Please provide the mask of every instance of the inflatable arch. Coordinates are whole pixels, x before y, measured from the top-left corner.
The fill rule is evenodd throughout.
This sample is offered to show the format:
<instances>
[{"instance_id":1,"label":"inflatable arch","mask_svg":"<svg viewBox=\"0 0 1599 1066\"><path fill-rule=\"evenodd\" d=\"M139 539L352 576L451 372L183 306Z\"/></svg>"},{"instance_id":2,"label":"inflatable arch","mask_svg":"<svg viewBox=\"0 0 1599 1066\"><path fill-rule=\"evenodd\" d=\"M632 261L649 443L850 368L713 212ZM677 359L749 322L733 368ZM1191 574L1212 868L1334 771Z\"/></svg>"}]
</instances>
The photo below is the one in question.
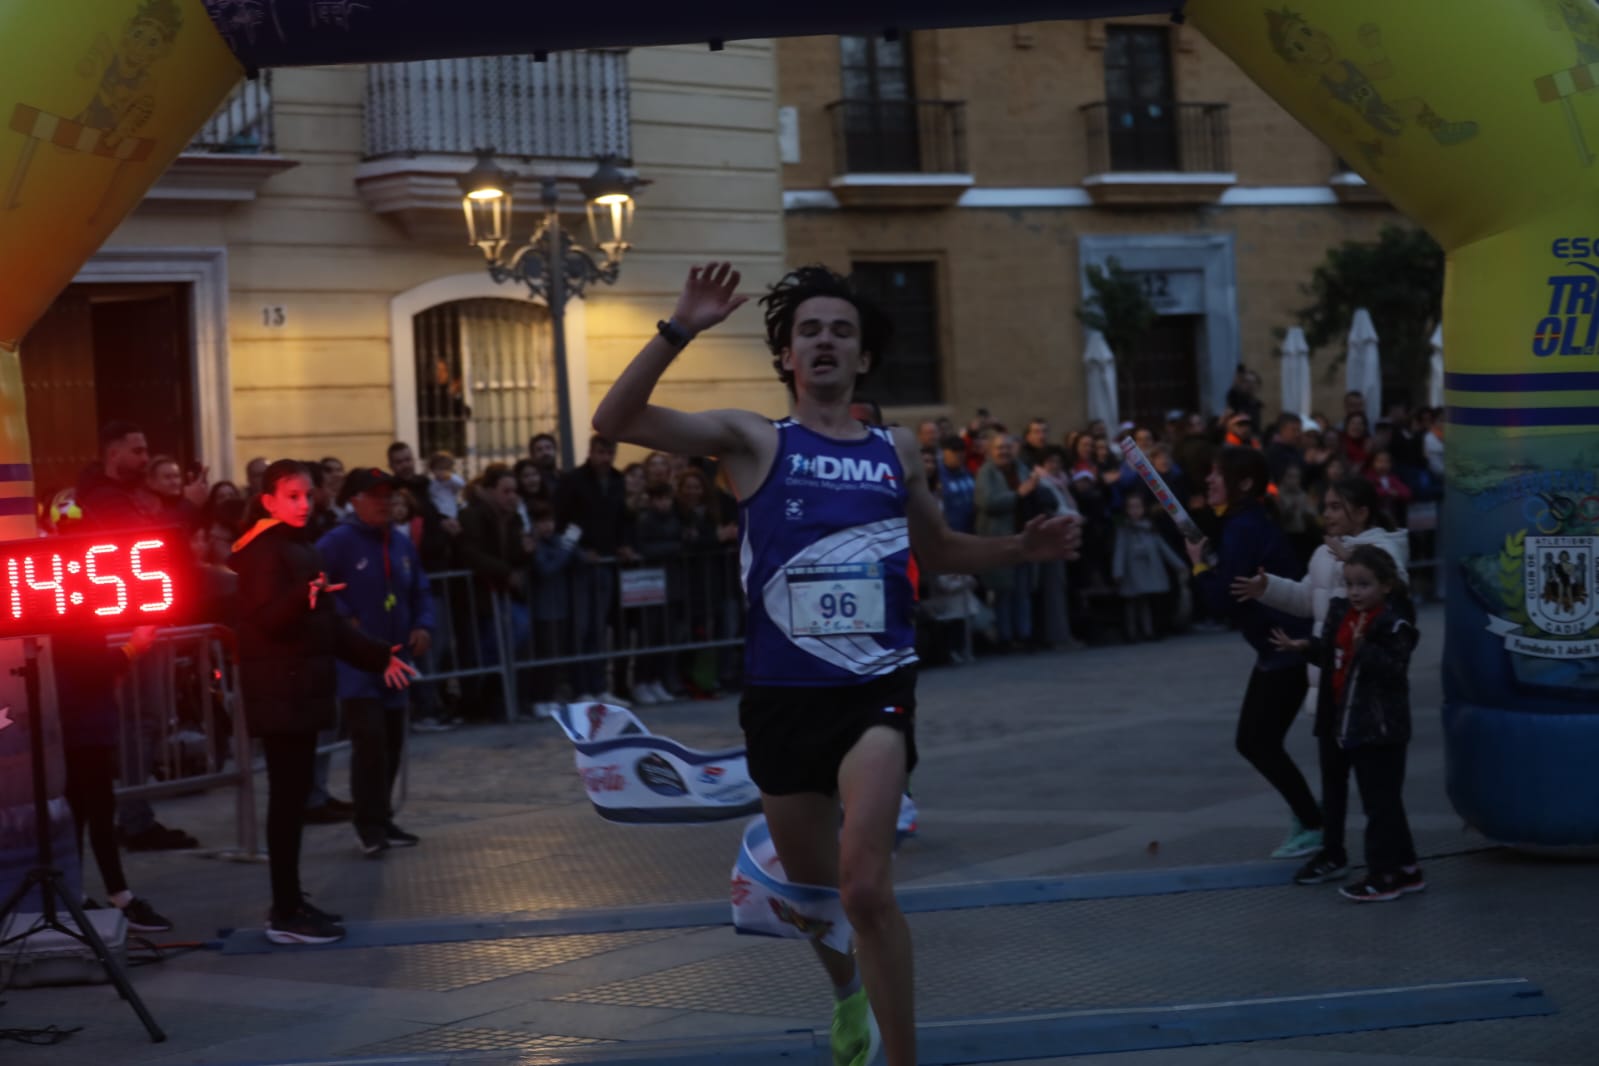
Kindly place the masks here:
<instances>
[{"instance_id":1,"label":"inflatable arch","mask_svg":"<svg viewBox=\"0 0 1599 1066\"><path fill-rule=\"evenodd\" d=\"M0 8L0 540L34 534L17 341L171 161L240 77L265 67L674 43L819 33L846 33L1157 13L1185 18L1445 247L1448 429L1445 559L1450 581L1444 674L1449 796L1466 820L1494 840L1562 848L1599 844L1599 398L1599 9L1594 0L1143 0L819 0L795 6L724 0L613 12L495 0L14 0ZM0 734L0 766L14 766L18 748L19 728ZM0 789L0 810L22 798Z\"/></svg>"}]
</instances>

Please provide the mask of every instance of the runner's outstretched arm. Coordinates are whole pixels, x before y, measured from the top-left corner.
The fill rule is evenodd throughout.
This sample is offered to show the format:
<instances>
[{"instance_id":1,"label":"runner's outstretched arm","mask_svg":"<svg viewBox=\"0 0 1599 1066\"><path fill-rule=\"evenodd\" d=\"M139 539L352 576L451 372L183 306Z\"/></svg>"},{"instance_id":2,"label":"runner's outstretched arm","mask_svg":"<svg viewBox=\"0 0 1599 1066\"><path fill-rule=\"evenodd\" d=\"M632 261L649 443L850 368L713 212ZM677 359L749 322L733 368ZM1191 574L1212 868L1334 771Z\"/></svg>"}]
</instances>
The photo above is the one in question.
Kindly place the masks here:
<instances>
[{"instance_id":1,"label":"runner's outstretched arm","mask_svg":"<svg viewBox=\"0 0 1599 1066\"><path fill-rule=\"evenodd\" d=\"M770 433L770 424L751 411L719 410L691 413L651 404L650 398L661 377L682 349L659 333L643 347L606 394L596 410L592 425L597 433L616 440L680 455L726 458L749 451L758 426ZM748 299L735 293L741 276L727 263L713 263L691 269L671 322L689 338L723 321Z\"/></svg>"},{"instance_id":2,"label":"runner's outstretched arm","mask_svg":"<svg viewBox=\"0 0 1599 1066\"><path fill-rule=\"evenodd\" d=\"M1078 516L1034 517L1019 534L998 537L978 536L952 531L945 522L937 500L926 483L917 442L908 430L896 426L892 432L908 486L907 515L912 550L923 568L930 573L975 573L1028 562L1077 558L1080 551L1082 532Z\"/></svg>"}]
</instances>

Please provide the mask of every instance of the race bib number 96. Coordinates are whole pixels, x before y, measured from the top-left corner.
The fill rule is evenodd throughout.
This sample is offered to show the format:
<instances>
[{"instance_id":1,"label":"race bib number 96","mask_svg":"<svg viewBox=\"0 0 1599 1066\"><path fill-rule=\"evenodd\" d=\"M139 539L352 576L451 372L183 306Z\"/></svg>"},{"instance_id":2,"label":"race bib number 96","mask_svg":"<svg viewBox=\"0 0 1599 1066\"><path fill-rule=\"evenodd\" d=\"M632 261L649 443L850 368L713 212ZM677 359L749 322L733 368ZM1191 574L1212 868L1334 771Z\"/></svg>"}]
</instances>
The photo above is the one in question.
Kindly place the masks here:
<instances>
[{"instance_id":1,"label":"race bib number 96","mask_svg":"<svg viewBox=\"0 0 1599 1066\"><path fill-rule=\"evenodd\" d=\"M790 632L796 636L821 636L845 634L879 634L885 631L884 583L880 564L865 563L826 566L790 567L785 570L790 600Z\"/></svg>"}]
</instances>

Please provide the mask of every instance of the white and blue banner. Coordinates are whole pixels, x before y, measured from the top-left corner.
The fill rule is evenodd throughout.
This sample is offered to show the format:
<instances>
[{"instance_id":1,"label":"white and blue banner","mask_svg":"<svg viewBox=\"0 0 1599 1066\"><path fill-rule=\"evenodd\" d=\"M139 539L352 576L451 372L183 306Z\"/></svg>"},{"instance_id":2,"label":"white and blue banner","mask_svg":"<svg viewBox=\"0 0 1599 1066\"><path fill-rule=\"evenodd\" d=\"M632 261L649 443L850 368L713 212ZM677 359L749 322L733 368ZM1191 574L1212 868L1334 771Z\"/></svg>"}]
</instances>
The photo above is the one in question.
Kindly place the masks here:
<instances>
[{"instance_id":1,"label":"white and blue banner","mask_svg":"<svg viewBox=\"0 0 1599 1066\"><path fill-rule=\"evenodd\" d=\"M733 924L739 933L817 941L845 955L851 948L852 931L843 910L840 894L836 888L798 884L787 880L772 843L765 817L757 817L746 826L740 852L731 874L731 897Z\"/></svg>"},{"instance_id":2,"label":"white and blue banner","mask_svg":"<svg viewBox=\"0 0 1599 1066\"><path fill-rule=\"evenodd\" d=\"M749 776L744 748L705 753L652 734L629 709L600 703L574 703L563 706L554 718L575 746L576 767L588 797L601 817L621 823L686 823L720 821L760 812L760 792Z\"/></svg>"}]
</instances>

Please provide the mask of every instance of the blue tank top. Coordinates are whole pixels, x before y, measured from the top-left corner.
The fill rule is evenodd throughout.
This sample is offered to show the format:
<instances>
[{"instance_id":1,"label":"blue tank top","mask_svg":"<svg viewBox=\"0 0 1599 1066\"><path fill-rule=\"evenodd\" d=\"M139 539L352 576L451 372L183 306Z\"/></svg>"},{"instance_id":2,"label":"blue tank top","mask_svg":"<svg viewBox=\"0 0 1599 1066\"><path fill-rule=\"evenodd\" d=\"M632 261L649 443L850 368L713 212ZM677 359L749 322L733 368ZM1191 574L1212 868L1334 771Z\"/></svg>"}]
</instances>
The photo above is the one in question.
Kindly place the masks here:
<instances>
[{"instance_id":1,"label":"blue tank top","mask_svg":"<svg viewBox=\"0 0 1599 1066\"><path fill-rule=\"evenodd\" d=\"M790 420L775 422L779 444L773 466L762 485L740 504L742 582L748 606L746 681L755 685L826 686L861 684L917 662L914 646L914 594L907 572L910 552L903 470L889 430L873 427L864 439L844 441L822 436Z\"/></svg>"}]
</instances>

